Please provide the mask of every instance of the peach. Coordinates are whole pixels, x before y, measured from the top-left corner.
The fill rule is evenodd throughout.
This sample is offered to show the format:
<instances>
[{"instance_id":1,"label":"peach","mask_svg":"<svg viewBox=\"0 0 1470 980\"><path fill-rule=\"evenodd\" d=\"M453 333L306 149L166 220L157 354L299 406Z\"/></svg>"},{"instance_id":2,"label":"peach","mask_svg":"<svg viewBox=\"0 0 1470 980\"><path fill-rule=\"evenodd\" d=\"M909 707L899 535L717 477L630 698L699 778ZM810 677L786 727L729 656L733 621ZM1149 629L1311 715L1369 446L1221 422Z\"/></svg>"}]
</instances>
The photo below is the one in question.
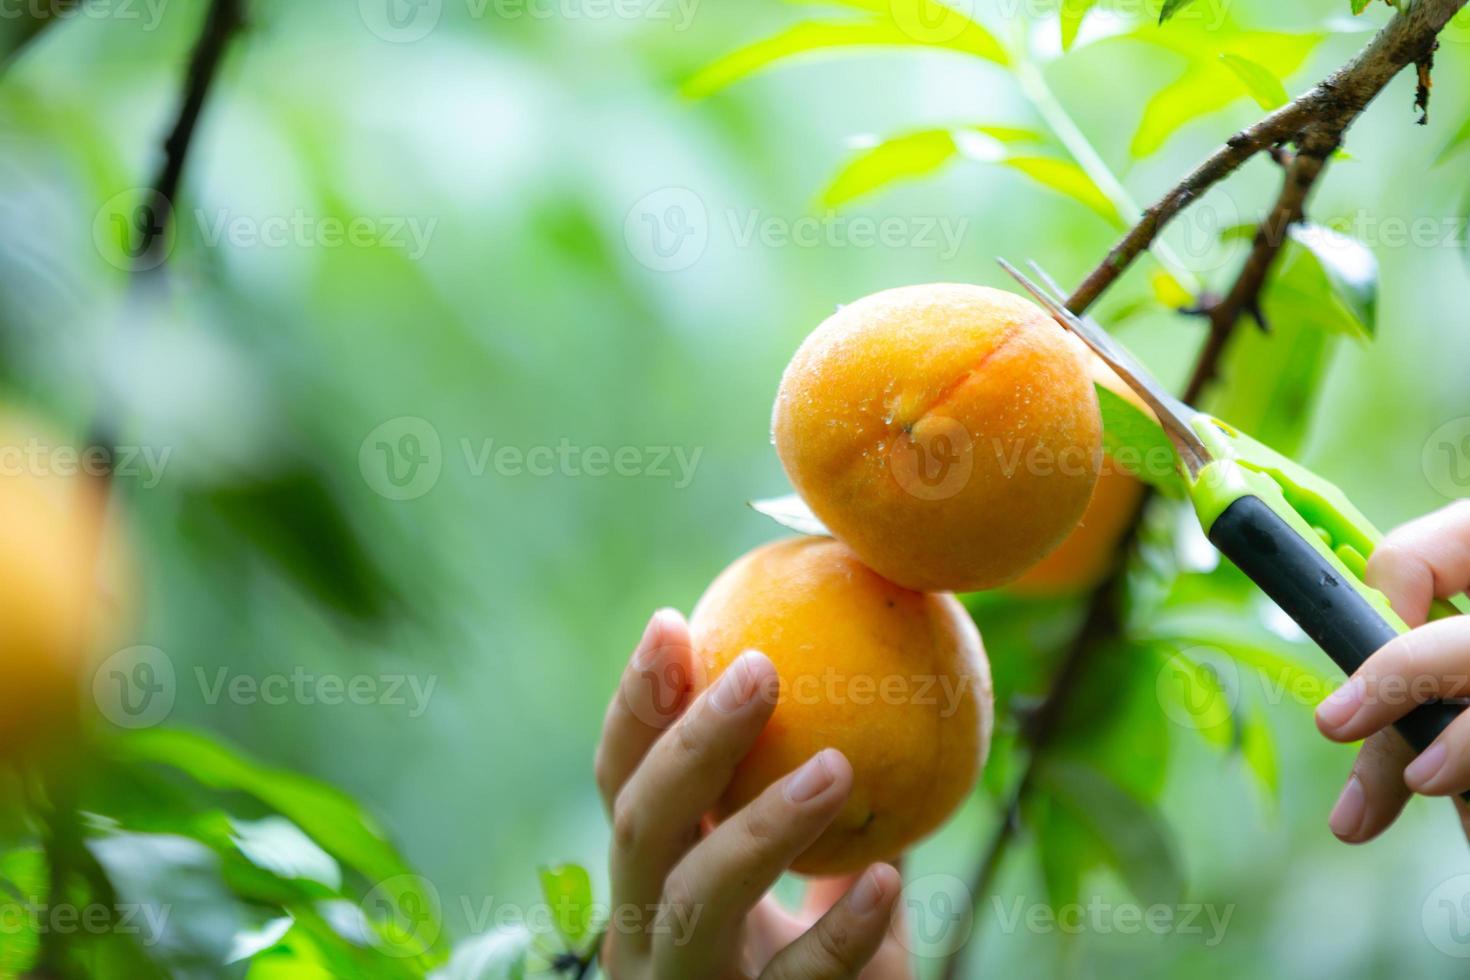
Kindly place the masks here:
<instances>
[{"instance_id":1,"label":"peach","mask_svg":"<svg viewBox=\"0 0 1470 980\"><path fill-rule=\"evenodd\" d=\"M744 650L758 649L772 660L781 681L776 711L743 762L714 816L722 819L751 801L766 787L826 747L841 750L853 767L852 794L834 822L792 867L803 874L826 875L856 871L876 860L892 859L941 824L971 791L986 755L994 716L989 668L976 626L953 595L914 592L888 581L866 567L846 545L827 537L787 539L758 548L737 560L715 579L693 610L691 625L698 689L708 687Z\"/></svg>"},{"instance_id":2,"label":"peach","mask_svg":"<svg viewBox=\"0 0 1470 980\"><path fill-rule=\"evenodd\" d=\"M74 726L89 655L96 644L119 629L125 604L121 535L104 524L102 488L80 469L76 449L33 420L0 409L0 757L8 759L47 747Z\"/></svg>"},{"instance_id":3,"label":"peach","mask_svg":"<svg viewBox=\"0 0 1470 980\"><path fill-rule=\"evenodd\" d=\"M773 435L779 457L795 489L819 518L877 572L907 588L928 591L980 590L1010 582L1063 541L1083 514L1098 476L1102 423L1086 364L1066 332L1035 304L1007 292L975 285L931 284L880 291L841 308L806 339L783 374L774 410Z\"/></svg>"}]
</instances>

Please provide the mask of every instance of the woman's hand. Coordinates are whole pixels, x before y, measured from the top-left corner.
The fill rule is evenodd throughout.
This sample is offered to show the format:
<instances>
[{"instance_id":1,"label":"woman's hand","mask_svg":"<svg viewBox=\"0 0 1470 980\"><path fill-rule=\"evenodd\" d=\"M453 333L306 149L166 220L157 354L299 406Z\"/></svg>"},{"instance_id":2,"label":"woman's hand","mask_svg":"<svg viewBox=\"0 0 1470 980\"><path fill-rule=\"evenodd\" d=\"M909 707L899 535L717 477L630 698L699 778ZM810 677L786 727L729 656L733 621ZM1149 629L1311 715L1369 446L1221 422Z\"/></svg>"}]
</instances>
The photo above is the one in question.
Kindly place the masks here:
<instances>
[{"instance_id":1,"label":"woman's hand","mask_svg":"<svg viewBox=\"0 0 1470 980\"><path fill-rule=\"evenodd\" d=\"M663 609L653 616L609 706L596 763L597 783L614 825L611 858L612 911L602 955L605 972L614 980L759 977L763 980L822 980L853 977L875 980L910 977L906 955L889 928L902 880L894 867L879 863L850 878L813 881L802 911L790 913L764 893L835 817L851 790L853 772L837 750L825 749L717 827L705 819L774 710L779 682L770 660L755 651L744 654L703 695L691 698L692 654L688 625L677 612Z\"/></svg>"},{"instance_id":2,"label":"woman's hand","mask_svg":"<svg viewBox=\"0 0 1470 980\"><path fill-rule=\"evenodd\" d=\"M1315 719L1322 733L1338 743L1365 739L1347 783L1328 820L1334 834L1347 843L1363 843L1378 835L1394 821L1413 792L1434 796L1452 796L1467 834L1470 838L1470 810L1456 795L1470 787L1470 711L1458 718L1418 757L1390 725L1425 700L1465 696L1470 690L1470 616L1451 617L1426 624L1432 599L1456 596L1470 588L1470 499L1462 501L1400 527L1390 534L1369 560L1366 581L1387 595L1396 613L1415 629L1383 646L1340 688L1318 706Z\"/></svg>"}]
</instances>

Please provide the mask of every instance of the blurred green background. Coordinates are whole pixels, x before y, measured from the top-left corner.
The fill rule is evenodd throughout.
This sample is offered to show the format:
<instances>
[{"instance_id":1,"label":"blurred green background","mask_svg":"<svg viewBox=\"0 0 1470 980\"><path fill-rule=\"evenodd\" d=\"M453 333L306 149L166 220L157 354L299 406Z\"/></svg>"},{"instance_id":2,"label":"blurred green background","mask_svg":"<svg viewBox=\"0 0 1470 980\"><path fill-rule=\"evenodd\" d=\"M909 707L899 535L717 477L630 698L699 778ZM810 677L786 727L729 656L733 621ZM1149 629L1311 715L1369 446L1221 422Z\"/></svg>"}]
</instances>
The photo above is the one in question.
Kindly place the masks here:
<instances>
[{"instance_id":1,"label":"blurred green background","mask_svg":"<svg viewBox=\"0 0 1470 980\"><path fill-rule=\"evenodd\" d=\"M149 183L203 3L141 3L51 28L0 77L0 308L7 401L39 407L80 433L96 412L117 422L122 443L169 453L159 481L120 472L117 487L140 567L143 613L133 641L164 651L178 687L167 723L220 733L269 761L338 784L376 813L441 896L452 933L475 932L473 909L535 900L538 863L577 860L602 880L607 832L589 769L604 705L648 614L660 604L686 609L734 556L783 532L744 504L788 491L769 441L769 411L781 369L803 336L838 304L888 286L937 280L1006 285L991 256L1034 257L1070 285L1100 260L1119 232L1095 212L1009 168L965 158L827 211L820 194L868 136L977 123L1040 128L1043 122L1004 67L951 51L858 49L796 59L698 100L679 87L722 54L824 11L772 3L647 0L616 10L574 0L521 5L432 0L394 26L379 3L258 1L213 93L185 179L166 301L132 306L109 216ZM1016 976L1460 975L1432 892L1470 867L1470 857L1449 804L1418 800L1379 842L1348 849L1325 826L1352 754L1319 738L1304 703L1262 703L1280 778L1275 793L1233 753L1169 723L1167 777L1158 801L1193 901L1233 910L1223 937L1094 929L1069 936L1003 925L1012 902L1048 902L1033 840L1024 835L975 921L972 974ZM1385 528L1443 504L1470 485L1434 433L1470 414L1465 157L1435 160L1467 114L1470 23L1463 14L1444 37L1427 128L1413 126L1411 80L1399 77L1350 135L1309 210L1363 239L1381 265L1375 341L1333 338L1316 402L1285 392L1264 410L1302 460L1342 485ZM1045 69L1056 96L1136 199L1150 202L1228 134L1263 113L1242 88L1156 41L1155 7L1102 5L1074 50ZM1347 59L1390 14L1380 5L1353 22L1343 1L1200 0L1187 31L1317 33L1285 84L1295 94ZM1259 217L1276 193L1278 168L1257 158L1165 235L1204 284L1222 290L1241 252L1217 233ZM1100 304L1099 315L1166 380L1180 381L1205 327L1154 302L1144 261ZM218 679L293 674L369 679L379 703L337 705L214 694ZM994 798L984 792L913 858L908 873L967 876L998 816ZM1185 122L1150 153L1136 152L1145 104L1187 70L1229 104L1185 106ZM1055 6L980 0L969 11L1007 41L1057 53ZM1053 655L1004 620L1010 605L978 602L996 672L1017 674ZM1081 900L1131 901L1116 870L1086 873ZM1224 391L1280 358L1269 347L1230 363ZM1392 229L1424 217L1436 231L1411 242ZM1316 650L1282 640L1302 663L1329 672ZM622 474L597 460L628 446Z\"/></svg>"}]
</instances>

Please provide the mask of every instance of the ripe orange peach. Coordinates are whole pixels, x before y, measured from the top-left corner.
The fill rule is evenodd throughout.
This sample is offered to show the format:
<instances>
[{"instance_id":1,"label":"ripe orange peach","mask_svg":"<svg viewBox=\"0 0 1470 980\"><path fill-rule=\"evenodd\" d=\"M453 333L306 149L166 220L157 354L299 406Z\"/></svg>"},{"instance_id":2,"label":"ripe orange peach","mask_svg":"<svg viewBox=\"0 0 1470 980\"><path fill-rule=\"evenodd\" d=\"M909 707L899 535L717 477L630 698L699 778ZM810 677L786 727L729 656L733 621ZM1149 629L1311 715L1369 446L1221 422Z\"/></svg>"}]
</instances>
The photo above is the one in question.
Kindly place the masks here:
<instances>
[{"instance_id":1,"label":"ripe orange peach","mask_svg":"<svg viewBox=\"0 0 1470 980\"><path fill-rule=\"evenodd\" d=\"M1010 590L1022 595L1063 595L1091 588L1099 583L1113 566L1122 537L1144 491L1143 483L1119 465L1105 451L1098 481L1079 525L1059 546L1009 586ZM1093 381L1128 400L1151 416L1152 412L1135 391L1090 350L1087 354Z\"/></svg>"},{"instance_id":2,"label":"ripe orange peach","mask_svg":"<svg viewBox=\"0 0 1470 980\"><path fill-rule=\"evenodd\" d=\"M865 566L847 546L833 539L812 537L779 541L753 550L732 564L709 586L690 618L700 689L711 683L745 650L758 649L772 660L780 679L780 697L771 720L740 767L715 816L722 819L754 799L763 789L826 747L841 750L853 767L852 794L833 824L792 866L803 874L828 875L855 871L876 860L891 860L942 823L971 791L988 750L994 705L988 664L974 622L953 595L913 592L886 580Z\"/></svg>"},{"instance_id":3,"label":"ripe orange peach","mask_svg":"<svg viewBox=\"0 0 1470 980\"><path fill-rule=\"evenodd\" d=\"M0 757L8 759L48 746L74 724L89 653L99 638L119 625L122 605L121 544L119 535L104 524L102 488L82 470L75 448L32 420L7 412L0 413Z\"/></svg>"},{"instance_id":4,"label":"ripe orange peach","mask_svg":"<svg viewBox=\"0 0 1470 980\"><path fill-rule=\"evenodd\" d=\"M932 284L880 291L841 308L806 338L783 375L774 410L773 434L779 457L795 488L816 515L872 568L902 586L925 591L976 591L1010 582L1061 542L1081 518L1097 479L1101 442L1100 412L1085 362L1064 330L1033 303L1007 292L974 285Z\"/></svg>"}]
</instances>

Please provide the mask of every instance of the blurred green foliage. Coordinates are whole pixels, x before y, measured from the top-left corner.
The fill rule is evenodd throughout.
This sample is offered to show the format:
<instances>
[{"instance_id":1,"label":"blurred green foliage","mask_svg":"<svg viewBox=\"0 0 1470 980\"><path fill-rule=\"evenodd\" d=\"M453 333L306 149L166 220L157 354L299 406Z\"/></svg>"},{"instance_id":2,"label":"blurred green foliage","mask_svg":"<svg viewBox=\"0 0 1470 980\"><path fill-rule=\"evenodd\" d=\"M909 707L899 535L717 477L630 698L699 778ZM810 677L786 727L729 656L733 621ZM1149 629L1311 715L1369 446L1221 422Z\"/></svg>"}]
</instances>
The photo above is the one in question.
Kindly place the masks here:
<instances>
[{"instance_id":1,"label":"blurred green foliage","mask_svg":"<svg viewBox=\"0 0 1470 980\"><path fill-rule=\"evenodd\" d=\"M117 512L135 543L144 609L131 643L149 645L170 695L165 715L132 732L97 694L103 725L68 805L64 787L7 782L0 879L11 905L173 911L132 933L115 920L61 943L45 922L0 933L0 972L10 976L45 955L94 976L515 976L580 969L595 934L607 834L589 770L602 708L644 618L657 605L688 607L720 567L774 530L742 503L785 492L768 440L769 406L781 368L803 335L839 302L898 283L951 280L1004 284L992 255L1033 256L1069 283L1087 273L1137 211L1225 136L1342 63L1391 12L1379 6L1353 21L1340 0L1283 7L1263 2L942 6L932 0L781 5L647 3L625 17L591 5L469 3L321 5L258 0L215 89L185 178L163 296L132 300L118 228L153 169L203 7L203 3L111 4L41 20L4 13L0 44L31 42L0 74L0 348L7 402L41 408L81 437L103 415L141 463L116 477ZM1203 540L1174 500L1156 501L1132 566L1123 635L1096 656L1025 809L1020 851L974 916L969 972L1018 976L1454 975L1435 889L1470 869L1452 812L1419 800L1381 844L1346 852L1324 828L1350 756L1316 737L1308 712L1330 683L1319 655ZM1411 82L1400 78L1355 130L1310 207L1321 228L1297 236L1264 299L1269 331L1241 330L1210 408L1342 484L1386 525L1470 490L1450 439L1468 416L1463 154L1470 24L1462 14L1442 38L1429 128L1410 126ZM1097 311L1162 378L1182 379L1205 327L1175 311L1203 290L1225 288L1278 179L1260 159L1194 205ZM995 670L1000 729L981 792L905 869L910 878L968 874L1025 757L1017 735L1080 622L1080 600L968 596ZM1012 905L1202 906L1226 918L1222 932L1017 926ZM1109 415L1110 439L1147 440L1119 399Z\"/></svg>"}]
</instances>

